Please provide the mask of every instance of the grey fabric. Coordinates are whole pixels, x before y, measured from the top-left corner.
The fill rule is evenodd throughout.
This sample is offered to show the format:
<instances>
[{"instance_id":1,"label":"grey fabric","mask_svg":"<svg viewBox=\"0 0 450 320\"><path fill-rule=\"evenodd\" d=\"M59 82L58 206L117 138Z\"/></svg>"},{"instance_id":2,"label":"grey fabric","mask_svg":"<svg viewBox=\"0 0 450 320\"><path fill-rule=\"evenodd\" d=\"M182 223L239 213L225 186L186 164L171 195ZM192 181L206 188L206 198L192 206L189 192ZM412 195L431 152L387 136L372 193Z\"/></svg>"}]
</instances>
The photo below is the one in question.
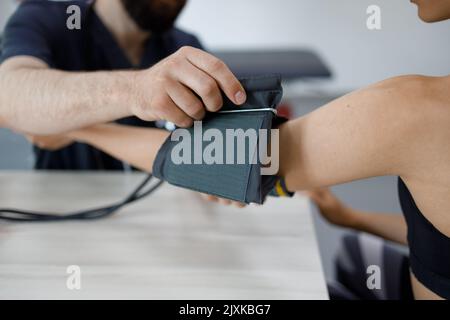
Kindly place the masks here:
<instances>
[{"instance_id":1,"label":"grey fabric","mask_svg":"<svg viewBox=\"0 0 450 320\"><path fill-rule=\"evenodd\" d=\"M336 281L359 299L368 300L413 300L413 295L409 275L409 260L407 256L395 246L383 239L365 235L363 236L357 233L351 233L344 236L341 248L337 254L336 263ZM367 269L369 265L374 265L379 266L381 273L381 280L382 284L380 289L369 289L366 282L368 277ZM338 291L330 291L331 299L339 299L344 298ZM332 293L338 294L334 297Z\"/></svg>"},{"instance_id":2,"label":"grey fabric","mask_svg":"<svg viewBox=\"0 0 450 320\"><path fill-rule=\"evenodd\" d=\"M169 137L159 151L153 167L153 173L155 177L164 180L174 185L209 194L245 203L263 203L267 195L273 188L277 180L275 176L261 176L261 166L258 160L256 164L248 164L249 152L253 156L257 150L250 150L246 147L246 164L220 164L174 164L171 158L172 149L179 143ZM284 120L277 117L272 111L256 111L254 112L226 113L209 113L202 123L203 131L213 128L219 130L225 138L227 129L241 129L245 131L249 129L272 129ZM282 97L282 90L280 77L265 77L239 79L246 90L248 98L246 103L242 106L237 106L224 97L224 105L221 111L276 108ZM191 154L194 155L194 146L193 139L191 139ZM190 135L194 137L194 128L189 128ZM223 154L225 155L225 144L224 142ZM206 144L203 142L202 152ZM237 152L235 143L235 158Z\"/></svg>"}]
</instances>

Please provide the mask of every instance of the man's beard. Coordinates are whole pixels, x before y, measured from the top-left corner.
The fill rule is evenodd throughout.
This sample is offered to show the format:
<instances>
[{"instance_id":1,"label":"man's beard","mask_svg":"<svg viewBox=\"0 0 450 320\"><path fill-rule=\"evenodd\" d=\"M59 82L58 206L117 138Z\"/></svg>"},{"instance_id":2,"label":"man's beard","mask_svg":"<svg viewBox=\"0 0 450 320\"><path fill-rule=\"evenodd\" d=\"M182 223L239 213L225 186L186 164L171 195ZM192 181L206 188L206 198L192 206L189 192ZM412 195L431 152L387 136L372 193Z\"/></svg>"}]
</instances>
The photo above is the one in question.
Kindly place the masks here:
<instances>
[{"instance_id":1,"label":"man's beard","mask_svg":"<svg viewBox=\"0 0 450 320\"><path fill-rule=\"evenodd\" d=\"M128 14L138 26L140 28L146 31L149 31L153 33L163 33L171 29L174 25L175 21L186 4L186 0L121 0Z\"/></svg>"}]
</instances>

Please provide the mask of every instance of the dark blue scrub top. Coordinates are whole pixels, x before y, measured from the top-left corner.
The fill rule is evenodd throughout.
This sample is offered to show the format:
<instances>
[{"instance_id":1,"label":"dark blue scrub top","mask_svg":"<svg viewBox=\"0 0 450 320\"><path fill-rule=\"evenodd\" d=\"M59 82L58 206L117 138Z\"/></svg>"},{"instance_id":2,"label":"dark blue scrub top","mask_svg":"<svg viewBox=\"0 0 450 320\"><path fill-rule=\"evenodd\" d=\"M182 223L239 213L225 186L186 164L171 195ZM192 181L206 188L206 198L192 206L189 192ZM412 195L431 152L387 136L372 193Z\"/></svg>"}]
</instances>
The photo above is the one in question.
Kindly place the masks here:
<instances>
[{"instance_id":1,"label":"dark blue scrub top","mask_svg":"<svg viewBox=\"0 0 450 320\"><path fill-rule=\"evenodd\" d=\"M148 68L176 51L181 47L186 45L201 48L201 44L196 37L175 28L164 34L151 37L145 44L145 52L139 67L133 66L112 35L92 8L92 1L75 1L57 2L45 0L28 0L23 2L10 19L5 29L1 61L11 57L22 55L32 56L43 60L52 68L68 71L92 71ZM121 170L125 167L121 162L90 146L84 144L76 143L66 148L52 152L35 148L36 160L35 169L60 170ZM81 30L69 30L66 26L66 21L69 16L66 12L68 6L76 4L81 8L82 21ZM153 127L154 123L141 121L136 116L116 121L122 124L146 127Z\"/></svg>"}]
</instances>

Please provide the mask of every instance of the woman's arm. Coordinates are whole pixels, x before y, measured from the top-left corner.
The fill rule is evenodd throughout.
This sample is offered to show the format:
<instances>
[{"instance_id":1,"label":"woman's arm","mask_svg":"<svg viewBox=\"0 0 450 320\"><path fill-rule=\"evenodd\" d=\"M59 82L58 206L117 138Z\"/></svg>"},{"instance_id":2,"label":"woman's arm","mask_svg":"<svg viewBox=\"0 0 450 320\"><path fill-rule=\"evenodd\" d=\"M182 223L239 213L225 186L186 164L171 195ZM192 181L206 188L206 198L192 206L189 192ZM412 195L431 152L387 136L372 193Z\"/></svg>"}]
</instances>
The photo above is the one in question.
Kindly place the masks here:
<instances>
[{"instance_id":1,"label":"woman's arm","mask_svg":"<svg viewBox=\"0 0 450 320\"><path fill-rule=\"evenodd\" d=\"M159 149L170 133L164 130L148 128L143 128L113 124L103 124L71 132L66 135L70 139L91 145L107 153L116 158L127 162L135 167L151 173L152 166Z\"/></svg>"},{"instance_id":2,"label":"woman's arm","mask_svg":"<svg viewBox=\"0 0 450 320\"><path fill-rule=\"evenodd\" d=\"M407 245L407 226L404 218L402 214L369 212L361 211L356 211L357 217L357 222L354 229L375 235L391 241L406 245Z\"/></svg>"},{"instance_id":3,"label":"woman's arm","mask_svg":"<svg viewBox=\"0 0 450 320\"><path fill-rule=\"evenodd\" d=\"M306 193L317 206L321 214L328 222L337 226L348 228L369 233L383 238L392 241L402 244L407 244L407 227L403 216L398 214L376 213L357 210L347 206L338 199L332 192L327 189L317 189Z\"/></svg>"},{"instance_id":4,"label":"woman's arm","mask_svg":"<svg viewBox=\"0 0 450 320\"><path fill-rule=\"evenodd\" d=\"M327 186L375 176L392 175L406 176L417 171L425 162L428 153L423 149L433 143L440 143L436 138L436 129L448 127L448 111L444 111L442 100L446 94L439 85L444 79L415 76L405 76L385 81L342 97L315 111L304 117L288 122L280 127L280 175L285 177L287 186L291 191L304 190Z\"/></svg>"}]
</instances>

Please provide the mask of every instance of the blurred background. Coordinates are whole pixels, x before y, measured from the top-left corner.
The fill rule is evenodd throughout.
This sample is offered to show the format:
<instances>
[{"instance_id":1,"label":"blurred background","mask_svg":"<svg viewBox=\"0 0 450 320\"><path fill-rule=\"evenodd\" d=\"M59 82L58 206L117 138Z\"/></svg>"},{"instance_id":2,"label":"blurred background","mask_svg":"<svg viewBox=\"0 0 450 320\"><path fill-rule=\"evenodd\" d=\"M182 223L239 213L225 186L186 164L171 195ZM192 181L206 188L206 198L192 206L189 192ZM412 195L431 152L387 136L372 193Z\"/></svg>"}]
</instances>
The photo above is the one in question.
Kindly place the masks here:
<instances>
[{"instance_id":1,"label":"blurred background","mask_svg":"<svg viewBox=\"0 0 450 320\"><path fill-rule=\"evenodd\" d=\"M292 116L301 116L337 97L348 92L389 77L405 74L446 75L450 73L450 21L429 25L418 20L416 7L407 0L231 0L225 1L190 0L177 25L198 35L208 49L214 52L233 52L238 54L250 50L262 53L277 51L296 52L303 49L313 53L331 73L332 77L300 77L285 83L285 104ZM400 212L396 191L396 181L394 177L384 177L344 185L333 188L340 198L356 208L377 211ZM32 169L33 159L30 146L23 138L0 128L0 169ZM316 215L319 244L327 278L333 277L332 263L339 239L345 231L330 227ZM366 10L369 5L378 5L381 9L381 30L369 30L366 26L367 15ZM11 0L1 0L0 5L0 31L17 4ZM266 66L277 67L280 61L267 59Z\"/></svg>"}]
</instances>

